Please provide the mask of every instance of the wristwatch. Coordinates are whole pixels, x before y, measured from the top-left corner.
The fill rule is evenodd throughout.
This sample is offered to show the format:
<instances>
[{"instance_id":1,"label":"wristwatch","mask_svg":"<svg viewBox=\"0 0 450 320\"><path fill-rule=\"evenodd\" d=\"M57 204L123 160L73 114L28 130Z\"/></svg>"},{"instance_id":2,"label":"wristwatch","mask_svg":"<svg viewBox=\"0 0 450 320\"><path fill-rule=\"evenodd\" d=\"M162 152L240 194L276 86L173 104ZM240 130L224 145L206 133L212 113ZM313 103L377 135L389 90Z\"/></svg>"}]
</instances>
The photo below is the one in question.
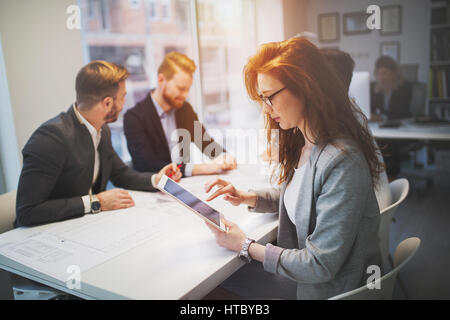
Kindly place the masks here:
<instances>
[{"instance_id":1,"label":"wristwatch","mask_svg":"<svg viewBox=\"0 0 450 320\"><path fill-rule=\"evenodd\" d=\"M90 201L91 209L91 213L96 214L100 212L101 212L101 205L99 200L96 195L94 195L90 194Z\"/></svg>"},{"instance_id":2,"label":"wristwatch","mask_svg":"<svg viewBox=\"0 0 450 320\"><path fill-rule=\"evenodd\" d=\"M249 263L253 260L250 256L248 251L249 249L249 247L255 240L248 238L244 241L241 251L239 253L239 258L240 258L247 263Z\"/></svg>"}]
</instances>

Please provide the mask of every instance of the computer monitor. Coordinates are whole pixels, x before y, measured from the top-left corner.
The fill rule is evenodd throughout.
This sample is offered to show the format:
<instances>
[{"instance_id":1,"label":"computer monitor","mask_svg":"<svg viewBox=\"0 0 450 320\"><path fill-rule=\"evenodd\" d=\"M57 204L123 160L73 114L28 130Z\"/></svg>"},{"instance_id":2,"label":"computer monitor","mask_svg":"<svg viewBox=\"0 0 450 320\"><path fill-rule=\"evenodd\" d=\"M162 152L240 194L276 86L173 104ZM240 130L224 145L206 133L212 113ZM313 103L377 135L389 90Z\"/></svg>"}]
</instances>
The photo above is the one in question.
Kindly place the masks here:
<instances>
[{"instance_id":1,"label":"computer monitor","mask_svg":"<svg viewBox=\"0 0 450 320\"><path fill-rule=\"evenodd\" d=\"M370 73L367 71L354 71L352 79L349 89L349 96L354 99L356 103L367 118L370 118Z\"/></svg>"}]
</instances>

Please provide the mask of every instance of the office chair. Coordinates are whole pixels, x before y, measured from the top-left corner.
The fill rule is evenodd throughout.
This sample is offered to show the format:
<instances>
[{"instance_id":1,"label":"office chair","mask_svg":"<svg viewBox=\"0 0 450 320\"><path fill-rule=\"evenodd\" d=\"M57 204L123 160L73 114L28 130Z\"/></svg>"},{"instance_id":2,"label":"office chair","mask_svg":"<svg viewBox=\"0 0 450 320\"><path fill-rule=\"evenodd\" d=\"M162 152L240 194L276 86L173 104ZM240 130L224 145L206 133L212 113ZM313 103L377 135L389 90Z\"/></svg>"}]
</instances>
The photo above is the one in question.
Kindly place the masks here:
<instances>
[{"instance_id":1,"label":"office chair","mask_svg":"<svg viewBox=\"0 0 450 320\"><path fill-rule=\"evenodd\" d=\"M14 228L13 224L15 219L15 208L16 192L14 191L4 194L0 195L0 234L8 231Z\"/></svg>"},{"instance_id":2,"label":"office chair","mask_svg":"<svg viewBox=\"0 0 450 320\"><path fill-rule=\"evenodd\" d=\"M404 200L407 196L409 192L409 183L407 179L402 178L392 181L389 185L391 191L392 199L392 204L381 211L380 214L381 215L380 220L379 232L380 246L381 253L383 266L388 266L392 269L392 264L391 260L389 256L389 240L390 226L394 215L398 207Z\"/></svg>"},{"instance_id":3,"label":"office chair","mask_svg":"<svg viewBox=\"0 0 450 320\"><path fill-rule=\"evenodd\" d=\"M15 300L38 300L61 299L68 296L66 293L57 290L19 276L11 274L11 278L12 288ZM0 196L0 233L3 233L13 229L16 213L15 209L16 205L16 192L14 191L1 195Z\"/></svg>"},{"instance_id":4,"label":"office chair","mask_svg":"<svg viewBox=\"0 0 450 320\"><path fill-rule=\"evenodd\" d=\"M401 269L413 258L420 246L421 240L416 237L403 240L397 247L394 256L394 269L379 279L376 280L374 289L369 289L367 285L361 287L353 290L330 298L329 300L391 300L392 298L397 276ZM380 289L376 289L377 284Z\"/></svg>"}]
</instances>

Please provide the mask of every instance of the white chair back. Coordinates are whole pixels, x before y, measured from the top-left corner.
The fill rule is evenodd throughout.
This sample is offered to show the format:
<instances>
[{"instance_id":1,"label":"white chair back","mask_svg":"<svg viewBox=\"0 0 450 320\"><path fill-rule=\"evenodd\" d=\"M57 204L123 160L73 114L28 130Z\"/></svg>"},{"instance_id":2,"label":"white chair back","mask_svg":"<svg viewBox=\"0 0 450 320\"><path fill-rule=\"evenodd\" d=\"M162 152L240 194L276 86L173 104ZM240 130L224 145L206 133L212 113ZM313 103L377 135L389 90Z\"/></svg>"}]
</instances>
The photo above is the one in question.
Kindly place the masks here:
<instances>
[{"instance_id":1,"label":"white chair back","mask_svg":"<svg viewBox=\"0 0 450 320\"><path fill-rule=\"evenodd\" d=\"M407 179L403 178L394 181L390 183L390 187L392 198L392 204L384 209L380 212L381 216L380 218L379 235L380 247L383 265L386 266L390 266L389 261L389 240L390 226L394 215L398 207L404 200L407 196L409 192L409 183Z\"/></svg>"},{"instance_id":2,"label":"white chair back","mask_svg":"<svg viewBox=\"0 0 450 320\"><path fill-rule=\"evenodd\" d=\"M398 273L413 257L416 253L420 246L421 241L419 238L413 237L404 240L397 246L394 257L394 269L390 272L379 279L375 281L373 290L366 285L351 291L330 298L329 300L391 300L392 298L395 285Z\"/></svg>"},{"instance_id":3,"label":"white chair back","mask_svg":"<svg viewBox=\"0 0 450 320\"><path fill-rule=\"evenodd\" d=\"M0 195L0 234L7 231L11 230L15 227L13 225L15 220L16 214L16 190L8 193Z\"/></svg>"},{"instance_id":4,"label":"white chair back","mask_svg":"<svg viewBox=\"0 0 450 320\"><path fill-rule=\"evenodd\" d=\"M400 178L395 180L390 183L390 187L391 191L393 205L394 205L398 202L402 202L405 199L409 192L409 184L408 180L404 178ZM386 208L387 209L390 207Z\"/></svg>"}]
</instances>

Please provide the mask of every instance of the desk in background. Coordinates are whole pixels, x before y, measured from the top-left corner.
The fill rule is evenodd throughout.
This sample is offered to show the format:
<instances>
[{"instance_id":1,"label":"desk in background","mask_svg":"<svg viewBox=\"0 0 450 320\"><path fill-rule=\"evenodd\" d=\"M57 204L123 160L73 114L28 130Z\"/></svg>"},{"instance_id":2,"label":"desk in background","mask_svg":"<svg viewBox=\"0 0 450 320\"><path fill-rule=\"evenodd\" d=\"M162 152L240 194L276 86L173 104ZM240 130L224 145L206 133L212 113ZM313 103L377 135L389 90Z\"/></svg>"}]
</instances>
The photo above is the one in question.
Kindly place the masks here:
<instances>
[{"instance_id":1,"label":"desk in background","mask_svg":"<svg viewBox=\"0 0 450 320\"><path fill-rule=\"evenodd\" d=\"M244 264L235 253L218 246L213 235L204 222L179 204L179 212L172 217L172 228L164 227L161 233L149 240L81 273L81 286L80 290L68 289L65 282L0 254L0 268L85 299L198 299L203 297ZM278 226L278 218L276 214L261 214L248 212L245 206L234 207L221 199L216 199L211 203L229 219L239 224L247 235L263 244L275 240ZM269 186L267 176L263 174L264 170L261 166L241 165L238 169L222 177L234 183L237 188L261 188ZM92 214L81 218L30 228L21 228L6 233L0 236L0 247L7 245L8 241L19 241L35 233L45 233L56 226L64 228L91 219ZM203 191L203 183L215 177L211 176L197 176L183 179L182 184L204 199L208 196ZM133 192L132 193L141 199L166 196L160 193ZM131 221L140 208L123 209L121 219L125 217ZM101 212L96 219L107 218L111 212ZM145 204L136 202L136 207L141 207ZM125 223L122 228L128 228ZM21 250L20 245L16 249Z\"/></svg>"},{"instance_id":2,"label":"desk in background","mask_svg":"<svg viewBox=\"0 0 450 320\"><path fill-rule=\"evenodd\" d=\"M432 124L428 125L419 125L414 123L412 119L401 120L401 126L394 128L380 128L380 124L375 122L369 122L369 127L372 132L372 134L375 138L386 139L394 139L421 140L444 141L450 141L450 125L436 125Z\"/></svg>"},{"instance_id":3,"label":"desk in background","mask_svg":"<svg viewBox=\"0 0 450 320\"><path fill-rule=\"evenodd\" d=\"M411 119L403 119L400 126L396 128L380 128L379 123L369 122L369 127L374 137L378 139L384 139L393 141L399 149L398 152L401 152L399 146L403 142L408 143L408 141L414 142L410 146L404 149L414 152L414 156L413 163L411 168L402 168L401 175L407 177L411 180L416 180L424 182L419 184L417 188L420 194L423 195L428 191L433 184L440 186L448 186L448 163L442 160L445 156L438 156L438 151L440 155L448 155L448 151L450 146L450 125L446 124L417 124ZM429 154L430 146L432 150L438 150L434 156L434 161L429 159Z\"/></svg>"}]
</instances>

